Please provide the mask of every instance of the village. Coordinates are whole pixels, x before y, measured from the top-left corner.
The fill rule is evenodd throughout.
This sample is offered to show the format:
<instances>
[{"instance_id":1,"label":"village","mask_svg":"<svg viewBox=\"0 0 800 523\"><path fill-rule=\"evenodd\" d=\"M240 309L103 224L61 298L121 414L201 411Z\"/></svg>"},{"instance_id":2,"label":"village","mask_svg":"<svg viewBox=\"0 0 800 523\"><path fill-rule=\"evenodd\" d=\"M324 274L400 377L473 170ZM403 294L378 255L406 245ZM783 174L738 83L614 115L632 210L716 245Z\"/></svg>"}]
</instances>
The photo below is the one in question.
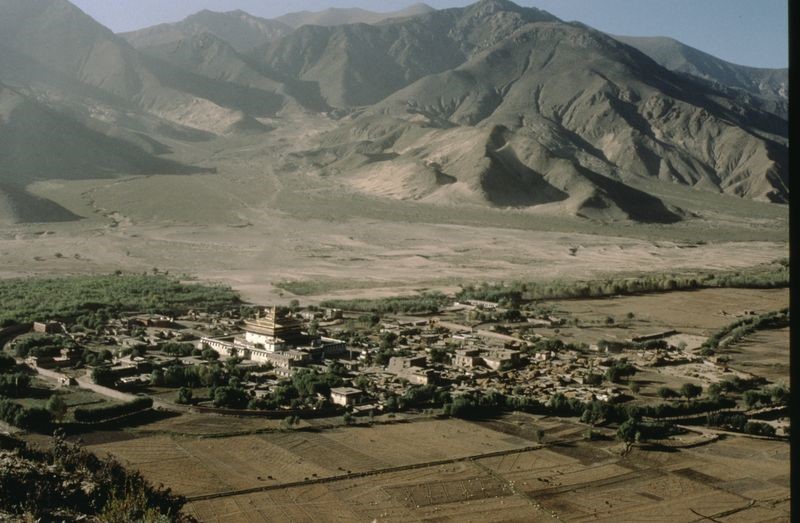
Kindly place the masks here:
<instances>
[{"instance_id":1,"label":"village","mask_svg":"<svg viewBox=\"0 0 800 523\"><path fill-rule=\"evenodd\" d=\"M598 508L626 492L661 492L665 478L675 485L669 499L686 505L685 493L710 481L700 470L733 476L733 483L783 496L790 431L788 373L788 293L783 289L728 289L722 288L575 299L480 300L440 294L380 300L331 300L301 305L292 295L279 306L193 299L167 313L145 305L90 310L75 316L46 314L0 325L0 428L35 445L47 444L54 432L83 443L96 456L111 456L155 484L164 484L187 499L188 509L201 520L227 521L231 501L280 520L282 511L306 506L321 487L335 490L325 503L359 507L366 514L406 514L407 507L459 508L469 512L490 501L501 511L518 484L549 509L559 507L576 488L613 483L613 489L589 501ZM741 497L729 498L712 489L697 498L741 507ZM631 466L648 466L665 458L655 476L631 474ZM286 491L293 497L277 509L272 495ZM386 491L394 492L397 505L385 502ZM643 496L636 506L645 507L651 499ZM355 489L351 497L341 497L342 490ZM566 487L554 501L550 493Z\"/></svg>"},{"instance_id":2,"label":"village","mask_svg":"<svg viewBox=\"0 0 800 523\"><path fill-rule=\"evenodd\" d=\"M179 317L140 314L122 315L94 328L52 322L33 324L32 331L10 345L28 366L69 386L91 382L100 388L157 399L160 406L231 414L258 413L265 415L331 416L341 412L351 416L440 408L455 398L493 393L528 398L543 405L558 398L574 401L641 404L686 395L688 400L727 378L745 380L753 377L728 368L726 358L701 353L706 337L670 329L653 332L646 322L637 322L632 312L618 319L608 317L588 320L545 308L507 308L493 302L470 300L451 304L434 313L377 315L315 306L253 307L216 312L190 311ZM679 387L647 394L631 376L650 372L692 380L696 392L680 392Z\"/></svg>"}]
</instances>

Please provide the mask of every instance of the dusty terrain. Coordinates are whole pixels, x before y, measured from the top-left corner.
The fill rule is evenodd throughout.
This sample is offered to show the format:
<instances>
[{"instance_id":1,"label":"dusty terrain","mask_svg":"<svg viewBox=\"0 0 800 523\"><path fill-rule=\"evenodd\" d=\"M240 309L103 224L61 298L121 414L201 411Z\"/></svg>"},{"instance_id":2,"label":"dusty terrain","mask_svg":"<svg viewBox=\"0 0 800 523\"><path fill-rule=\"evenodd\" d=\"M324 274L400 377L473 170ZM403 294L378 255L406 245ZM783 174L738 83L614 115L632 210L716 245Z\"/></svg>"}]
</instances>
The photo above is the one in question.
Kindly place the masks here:
<instances>
[{"instance_id":1,"label":"dusty terrain","mask_svg":"<svg viewBox=\"0 0 800 523\"><path fill-rule=\"evenodd\" d=\"M101 272L165 270L231 284L251 300L266 303L290 297L273 285L280 282L312 282L316 298L342 291L348 295L405 292L418 288L451 288L463 281L565 278L582 278L606 274L703 268L720 270L754 265L788 255L786 207L661 184L649 189L663 191L660 197L698 215L674 225L652 225L617 222L606 223L481 206L429 204L356 195L339 178L322 176L310 165L300 163L290 154L310 138L309 127L321 132L336 124L327 119L310 116L282 123L279 129L265 136L221 138L198 146L177 141L170 143L172 159L218 170L212 174L133 176L121 179L37 182L29 190L54 201L84 219L62 223L2 225L0 229L0 277Z\"/></svg>"}]
</instances>

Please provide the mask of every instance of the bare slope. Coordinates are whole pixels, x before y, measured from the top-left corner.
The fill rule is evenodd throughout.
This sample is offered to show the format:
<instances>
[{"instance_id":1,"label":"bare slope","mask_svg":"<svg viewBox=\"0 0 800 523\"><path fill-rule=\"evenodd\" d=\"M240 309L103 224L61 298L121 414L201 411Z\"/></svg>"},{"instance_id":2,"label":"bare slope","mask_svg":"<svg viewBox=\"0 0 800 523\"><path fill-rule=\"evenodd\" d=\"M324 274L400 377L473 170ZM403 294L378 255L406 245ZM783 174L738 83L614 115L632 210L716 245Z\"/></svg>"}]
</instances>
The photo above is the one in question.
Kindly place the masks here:
<instances>
[{"instance_id":1,"label":"bare slope","mask_svg":"<svg viewBox=\"0 0 800 523\"><path fill-rule=\"evenodd\" d=\"M481 2L464 10L450 10L384 26L395 31L418 29L435 16L450 15L452 27L464 28L455 42L463 49L466 62L452 69L423 77L362 113L352 124L328 137L323 146L356 143L358 148L338 149L332 170L342 172L358 168L365 178L352 183L359 189L400 197L431 199L434 191L445 200L483 201L496 205L530 206L560 202L559 208L584 216L645 221L675 221L676 213L625 184L638 178L649 178L768 201L788 201L786 122L778 117L732 101L720 92L666 70L639 52L581 24L567 24L511 4L494 0ZM424 191L404 191L388 182L378 183L377 170L393 173L388 163L404 165L402 174L386 174L406 188L410 179L433 181L430 164L457 182L427 185ZM501 28L489 34L497 37L491 45L473 45L475 36L487 27ZM542 180L570 198L552 198L553 190L540 191ZM466 138L461 128L485 129ZM419 172L411 178L409 163L416 162ZM317 57L342 48L323 47ZM347 47L348 66L356 52ZM319 35L323 28L304 28ZM382 64L393 59L388 52Z\"/></svg>"},{"instance_id":2,"label":"bare slope","mask_svg":"<svg viewBox=\"0 0 800 523\"><path fill-rule=\"evenodd\" d=\"M731 63L670 38L665 37L614 36L614 38L641 51L663 66L670 70L694 75L726 86L740 89L763 96L788 100L789 71L785 68L777 69L748 67Z\"/></svg>"},{"instance_id":3,"label":"bare slope","mask_svg":"<svg viewBox=\"0 0 800 523\"><path fill-rule=\"evenodd\" d=\"M163 24L135 31L119 34L135 47L140 48L171 43L205 33L210 33L227 42L239 52L244 52L285 36L293 31L292 27L280 21L257 17L240 10L219 13L207 10L203 10L177 23Z\"/></svg>"},{"instance_id":4,"label":"bare slope","mask_svg":"<svg viewBox=\"0 0 800 523\"><path fill-rule=\"evenodd\" d=\"M338 108L371 105L424 76L452 69L462 64L475 52L506 38L521 26L534 21L555 20L552 15L535 9L523 9L509 2L497 0L483 1L467 8L436 11L407 19L386 21L377 25L357 24L330 27L306 26L254 53L266 66L280 74L313 84L328 104Z\"/></svg>"},{"instance_id":5,"label":"bare slope","mask_svg":"<svg viewBox=\"0 0 800 523\"><path fill-rule=\"evenodd\" d=\"M277 18L276 20L295 28L305 25L330 26L359 23L373 24L387 19L409 17L428 13L435 10L422 2L398 11L384 13L355 8L331 8L317 12L305 11L290 13Z\"/></svg>"},{"instance_id":6,"label":"bare slope","mask_svg":"<svg viewBox=\"0 0 800 523\"><path fill-rule=\"evenodd\" d=\"M76 217L52 202L30 195L24 188L38 180L104 178L123 173L129 174L182 173L198 172L202 170L159 158L128 141L105 135L43 105L0 83L0 194L0 221L23 222L65 221Z\"/></svg>"},{"instance_id":7,"label":"bare slope","mask_svg":"<svg viewBox=\"0 0 800 523\"><path fill-rule=\"evenodd\" d=\"M36 80L47 83L48 72L62 84L68 80L86 86L88 91L100 91L114 106L131 105L171 122L213 132L222 132L242 117L238 93L231 93L227 85L201 85L197 95L197 75L167 70L158 63L142 55L128 43L65 0L0 0L0 47L7 48L17 54L13 63L5 62L6 73L25 84L26 76L36 73ZM37 65L37 70L25 62Z\"/></svg>"}]
</instances>

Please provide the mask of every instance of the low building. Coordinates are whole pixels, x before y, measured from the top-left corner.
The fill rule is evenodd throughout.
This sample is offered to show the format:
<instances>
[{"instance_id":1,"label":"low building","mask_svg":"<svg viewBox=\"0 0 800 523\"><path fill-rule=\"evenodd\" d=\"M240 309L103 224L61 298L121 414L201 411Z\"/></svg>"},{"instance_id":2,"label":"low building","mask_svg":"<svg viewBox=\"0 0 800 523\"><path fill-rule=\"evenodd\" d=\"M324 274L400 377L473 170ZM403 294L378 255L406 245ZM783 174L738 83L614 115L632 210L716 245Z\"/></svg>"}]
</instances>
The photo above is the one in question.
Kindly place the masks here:
<instances>
[{"instance_id":1,"label":"low building","mask_svg":"<svg viewBox=\"0 0 800 523\"><path fill-rule=\"evenodd\" d=\"M433 384L436 380L436 373L430 369L426 369L427 360L425 356L418 356L416 357L391 357L389 363L386 368L387 372L408 381L413 384L420 385Z\"/></svg>"},{"instance_id":2,"label":"low building","mask_svg":"<svg viewBox=\"0 0 800 523\"><path fill-rule=\"evenodd\" d=\"M359 404L363 397L363 392L359 389L351 387L337 387L330 390L331 402L336 405L347 406Z\"/></svg>"},{"instance_id":3,"label":"low building","mask_svg":"<svg viewBox=\"0 0 800 523\"><path fill-rule=\"evenodd\" d=\"M43 333L52 334L62 332L62 328L60 323L56 322L33 322L33 331L37 333Z\"/></svg>"},{"instance_id":4,"label":"low building","mask_svg":"<svg viewBox=\"0 0 800 523\"><path fill-rule=\"evenodd\" d=\"M518 351L506 349L494 349L488 351L482 355L485 365L493 370L497 370L503 368L512 368L519 365L521 353Z\"/></svg>"},{"instance_id":5,"label":"low building","mask_svg":"<svg viewBox=\"0 0 800 523\"><path fill-rule=\"evenodd\" d=\"M482 363L479 349L463 349L461 350L457 350L453 358L453 365L457 367L466 368L471 368Z\"/></svg>"}]
</instances>

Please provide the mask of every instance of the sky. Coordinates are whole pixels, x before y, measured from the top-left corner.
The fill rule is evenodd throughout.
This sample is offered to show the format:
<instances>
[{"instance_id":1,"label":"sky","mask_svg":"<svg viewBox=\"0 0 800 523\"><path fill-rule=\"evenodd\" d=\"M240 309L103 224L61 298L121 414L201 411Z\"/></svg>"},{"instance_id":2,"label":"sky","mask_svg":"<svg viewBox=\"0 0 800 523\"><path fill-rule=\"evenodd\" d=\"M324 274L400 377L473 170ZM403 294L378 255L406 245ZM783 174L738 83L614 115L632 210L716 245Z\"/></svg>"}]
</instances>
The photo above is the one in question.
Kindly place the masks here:
<instances>
[{"instance_id":1,"label":"sky","mask_svg":"<svg viewBox=\"0 0 800 523\"><path fill-rule=\"evenodd\" d=\"M611 34L641 36L668 36L730 62L757 67L788 67L788 0L515 0L518 4L543 9L567 21L576 20ZM100 22L116 32L128 31L166 22L178 21L200 10L227 11L240 9L257 16L273 18L289 12L305 10L317 11L332 7L358 7L375 11L394 11L415 3L420 0L263 0L70 0ZM427 4L438 9L468 5L471 0L426 0Z\"/></svg>"}]
</instances>

